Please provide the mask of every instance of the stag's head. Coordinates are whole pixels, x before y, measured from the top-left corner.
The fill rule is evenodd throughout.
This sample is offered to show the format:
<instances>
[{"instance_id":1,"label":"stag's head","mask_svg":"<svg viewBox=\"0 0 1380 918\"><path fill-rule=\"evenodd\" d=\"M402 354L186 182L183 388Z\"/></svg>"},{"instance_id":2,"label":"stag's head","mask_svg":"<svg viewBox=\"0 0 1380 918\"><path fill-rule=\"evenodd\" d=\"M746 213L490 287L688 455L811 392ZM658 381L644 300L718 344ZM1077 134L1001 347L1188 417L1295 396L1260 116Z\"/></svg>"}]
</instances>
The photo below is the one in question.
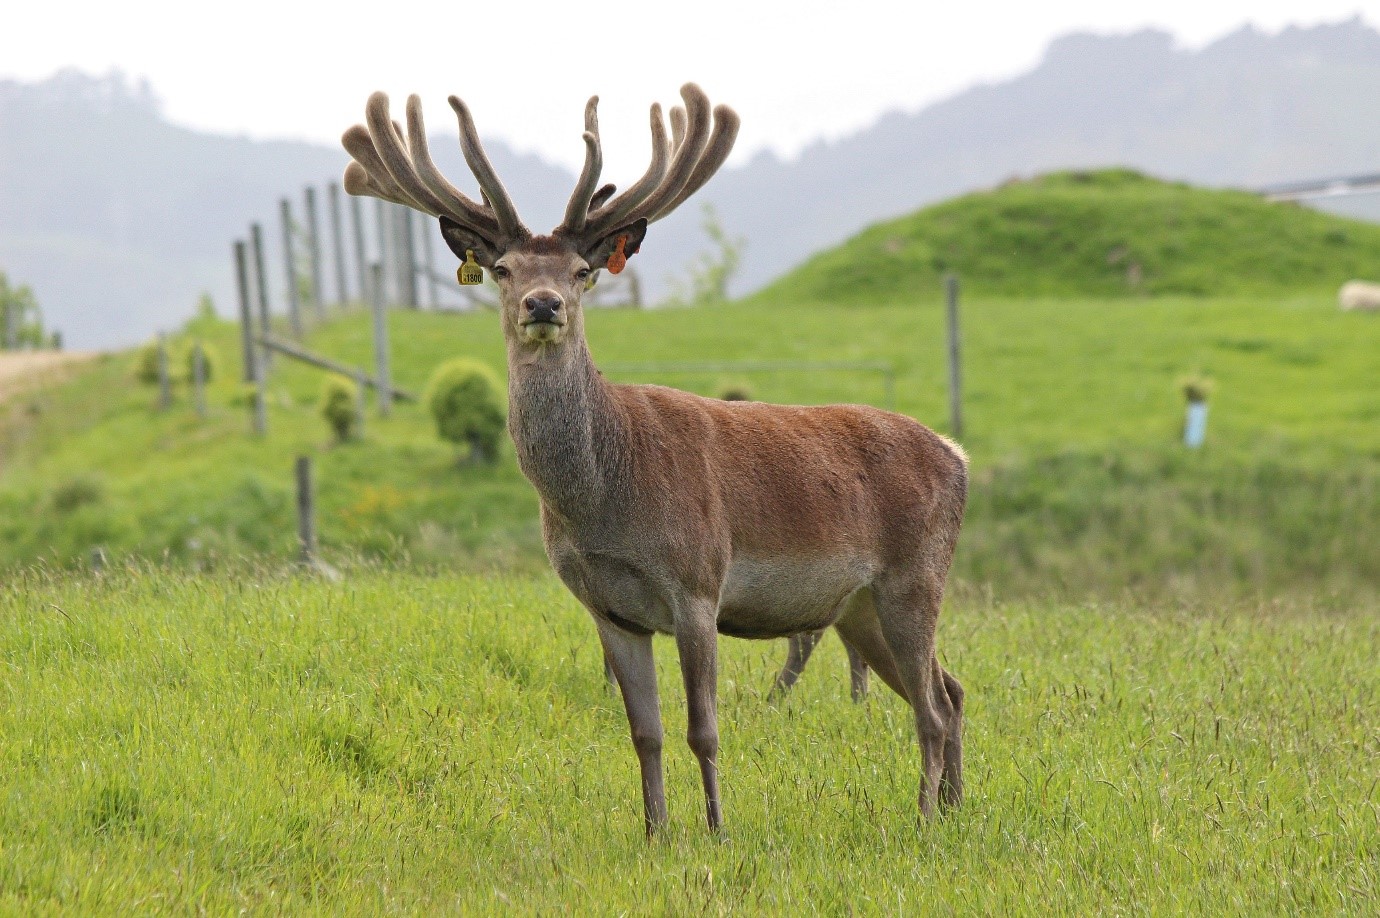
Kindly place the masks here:
<instances>
[{"instance_id":1,"label":"stag's head","mask_svg":"<svg viewBox=\"0 0 1380 918\"><path fill-rule=\"evenodd\" d=\"M602 157L597 120L597 96L585 108L585 163L560 225L548 235L534 235L525 227L482 147L468 107L456 95L448 99L458 118L461 150L481 189L481 202L474 201L455 188L437 169L429 154L419 97L410 96L406 108L407 134L390 116L387 95L375 92L366 104L366 124L350 128L342 140L353 159L345 171L344 186L350 194L374 196L438 217L443 238L460 260L470 257L489 272L499 287L505 336L520 347L551 347L582 333L581 297L591 273L607 268L616 273L641 246L649 224L669 214L710 179L730 153L740 124L735 112L723 104L712 109L701 88L688 83L680 90L685 105L672 108L670 140L659 104L652 104L650 118L652 149L650 166L641 178L616 197L614 185L599 185Z\"/></svg>"}]
</instances>

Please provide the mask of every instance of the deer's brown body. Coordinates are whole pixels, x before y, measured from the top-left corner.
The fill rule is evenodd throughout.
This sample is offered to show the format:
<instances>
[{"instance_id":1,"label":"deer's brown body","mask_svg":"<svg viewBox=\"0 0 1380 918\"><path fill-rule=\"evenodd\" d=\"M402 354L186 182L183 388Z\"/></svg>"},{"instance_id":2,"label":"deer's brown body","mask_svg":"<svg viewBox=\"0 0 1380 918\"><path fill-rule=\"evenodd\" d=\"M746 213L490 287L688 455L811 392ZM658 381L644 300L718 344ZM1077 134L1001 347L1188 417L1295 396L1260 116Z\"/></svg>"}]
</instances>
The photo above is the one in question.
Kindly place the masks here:
<instances>
[{"instance_id":1,"label":"deer's brown body","mask_svg":"<svg viewBox=\"0 0 1380 918\"><path fill-rule=\"evenodd\" d=\"M662 730L651 641L655 632L674 636L686 687L690 745L700 762L710 826L722 823L717 778L717 636L780 638L833 626L852 651L913 706L924 759L919 808L928 816L937 798L956 804L961 794L962 688L937 663L935 633L943 589L960 528L966 491L966 460L956 446L909 418L861 406L799 407L711 400L664 387L611 385L597 372L586 343L580 300L587 276L617 250L635 254L650 220L662 216L710 177L731 146L737 123L732 111L719 107L710 137L707 100L690 85L683 91L689 112L671 117L676 141L667 149L658 109L653 108L653 173L619 199L596 189L599 157L592 101L586 113L588 161L564 223L550 236L533 236L523 228L478 148L462 102L451 100L461 118L462 146L493 208L486 213L475 204L434 206L446 190L429 177L424 145L403 146L398 130L372 107L367 150L347 133L347 145L369 174L354 173L354 190L402 201L441 217L443 236L460 257L472 252L498 281L509 368L510 429L521 468L540 494L544 545L559 576L592 614L624 699L640 763L648 831L666 821L661 761Z\"/></svg>"}]
</instances>

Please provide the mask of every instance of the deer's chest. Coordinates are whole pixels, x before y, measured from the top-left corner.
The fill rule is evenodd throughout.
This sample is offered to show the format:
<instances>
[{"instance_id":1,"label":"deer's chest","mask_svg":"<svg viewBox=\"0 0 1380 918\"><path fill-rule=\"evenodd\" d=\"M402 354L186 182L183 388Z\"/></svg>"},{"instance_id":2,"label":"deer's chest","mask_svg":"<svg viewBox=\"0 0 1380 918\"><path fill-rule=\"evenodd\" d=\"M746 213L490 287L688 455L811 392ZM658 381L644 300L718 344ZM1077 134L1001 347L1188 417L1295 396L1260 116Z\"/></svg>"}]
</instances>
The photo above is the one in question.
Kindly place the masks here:
<instances>
[{"instance_id":1,"label":"deer's chest","mask_svg":"<svg viewBox=\"0 0 1380 918\"><path fill-rule=\"evenodd\" d=\"M565 584L592 613L626 630L641 633L673 633L672 601L674 588L663 573L636 558L614 551L593 550L579 547L565 539L554 539L547 542L548 555L557 573Z\"/></svg>"}]
</instances>

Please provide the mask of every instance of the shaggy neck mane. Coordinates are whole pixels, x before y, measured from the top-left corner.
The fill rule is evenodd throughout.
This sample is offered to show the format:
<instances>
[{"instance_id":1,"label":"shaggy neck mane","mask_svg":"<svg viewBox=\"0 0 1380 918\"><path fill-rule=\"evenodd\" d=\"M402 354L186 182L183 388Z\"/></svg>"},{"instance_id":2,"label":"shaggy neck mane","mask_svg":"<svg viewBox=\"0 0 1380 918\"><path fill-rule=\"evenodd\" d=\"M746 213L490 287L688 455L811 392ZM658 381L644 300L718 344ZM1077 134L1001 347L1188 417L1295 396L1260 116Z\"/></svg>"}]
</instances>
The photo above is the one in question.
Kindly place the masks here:
<instances>
[{"instance_id":1,"label":"shaggy neck mane","mask_svg":"<svg viewBox=\"0 0 1380 918\"><path fill-rule=\"evenodd\" d=\"M509 427L520 466L548 506L568 519L577 520L598 514L607 501L617 499L629 468L629 452L622 416L606 382L595 367L583 336L575 333L562 345L531 352L509 344Z\"/></svg>"}]
</instances>

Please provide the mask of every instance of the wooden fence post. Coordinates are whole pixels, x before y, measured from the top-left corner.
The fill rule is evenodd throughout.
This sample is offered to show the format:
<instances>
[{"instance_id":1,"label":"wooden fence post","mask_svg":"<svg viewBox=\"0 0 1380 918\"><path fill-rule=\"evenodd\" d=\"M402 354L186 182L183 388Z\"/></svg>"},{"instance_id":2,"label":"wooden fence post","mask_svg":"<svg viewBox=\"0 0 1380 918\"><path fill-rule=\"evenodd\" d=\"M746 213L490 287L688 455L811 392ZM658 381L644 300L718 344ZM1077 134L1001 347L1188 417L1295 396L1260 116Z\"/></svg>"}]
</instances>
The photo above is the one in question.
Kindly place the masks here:
<instances>
[{"instance_id":1,"label":"wooden fence post","mask_svg":"<svg viewBox=\"0 0 1380 918\"><path fill-rule=\"evenodd\" d=\"M337 307L343 309L348 301L348 296L340 198L340 187L338 183L332 182L327 186L329 202L329 210L337 299Z\"/></svg>"},{"instance_id":2,"label":"wooden fence post","mask_svg":"<svg viewBox=\"0 0 1380 918\"><path fill-rule=\"evenodd\" d=\"M376 288L371 295L371 305L374 299L382 298L384 302L388 302L389 292L383 287L387 282L386 270L392 249L388 228L388 204L381 199L375 198L375 229L379 260L371 270L371 280Z\"/></svg>"},{"instance_id":3,"label":"wooden fence post","mask_svg":"<svg viewBox=\"0 0 1380 918\"><path fill-rule=\"evenodd\" d=\"M234 245L242 332L246 381L254 386L253 401L253 429L256 435L266 434L266 412L263 374L253 333L253 323L248 280L246 245L243 241L236 241Z\"/></svg>"},{"instance_id":4,"label":"wooden fence post","mask_svg":"<svg viewBox=\"0 0 1380 918\"><path fill-rule=\"evenodd\" d=\"M959 280L955 274L949 273L945 279L946 291L947 317L951 434L957 439L963 437L962 394L961 351L959 320Z\"/></svg>"},{"instance_id":5,"label":"wooden fence post","mask_svg":"<svg viewBox=\"0 0 1380 918\"><path fill-rule=\"evenodd\" d=\"M356 385L355 410L357 426L357 437L363 438L367 413L367 391L370 384L369 376L362 370L356 370L353 376Z\"/></svg>"},{"instance_id":6,"label":"wooden fence post","mask_svg":"<svg viewBox=\"0 0 1380 918\"><path fill-rule=\"evenodd\" d=\"M157 335L157 371L159 390L159 409L166 411L171 407L171 385L166 333L161 331Z\"/></svg>"},{"instance_id":7,"label":"wooden fence post","mask_svg":"<svg viewBox=\"0 0 1380 918\"><path fill-rule=\"evenodd\" d=\"M255 282L259 319L260 336L271 334L270 321L270 306L267 288L267 279L264 263L262 226L255 221L251 226L251 244L255 277ZM266 368L271 366L272 360L270 353L265 350L261 355Z\"/></svg>"},{"instance_id":8,"label":"wooden fence post","mask_svg":"<svg viewBox=\"0 0 1380 918\"><path fill-rule=\"evenodd\" d=\"M399 205L396 218L399 234L399 276L403 279L402 292L404 303L408 308L415 309L420 305L419 289L417 281L414 228L411 209Z\"/></svg>"},{"instance_id":9,"label":"wooden fence post","mask_svg":"<svg viewBox=\"0 0 1380 918\"><path fill-rule=\"evenodd\" d=\"M294 235L295 230L291 212L291 205L289 200L285 198L280 200L280 209L283 232L285 266L287 281L287 298L290 326L294 337L300 340L303 335L300 304L300 295L295 254Z\"/></svg>"},{"instance_id":10,"label":"wooden fence post","mask_svg":"<svg viewBox=\"0 0 1380 918\"><path fill-rule=\"evenodd\" d=\"M193 343L192 360L192 379L195 410L198 418L204 420L207 415L205 396L205 353L201 342L198 340Z\"/></svg>"},{"instance_id":11,"label":"wooden fence post","mask_svg":"<svg viewBox=\"0 0 1380 918\"><path fill-rule=\"evenodd\" d=\"M315 187L307 186L305 190L305 200L308 240L308 247L311 293L317 319L323 319L325 314L322 290L320 240Z\"/></svg>"},{"instance_id":12,"label":"wooden fence post","mask_svg":"<svg viewBox=\"0 0 1380 918\"><path fill-rule=\"evenodd\" d=\"M298 456L295 461L296 495L299 548L301 562L306 565L314 565L316 560L317 546L315 523L315 508L312 464L310 456Z\"/></svg>"},{"instance_id":13,"label":"wooden fence post","mask_svg":"<svg viewBox=\"0 0 1380 918\"><path fill-rule=\"evenodd\" d=\"M362 207L362 203L359 197L351 195L349 199L354 251L358 272L359 297L361 303L372 301L372 295L369 288L370 280L369 276L370 272L369 264L366 258Z\"/></svg>"},{"instance_id":14,"label":"wooden fence post","mask_svg":"<svg viewBox=\"0 0 1380 918\"><path fill-rule=\"evenodd\" d=\"M434 311L439 308L438 288L437 284L434 260L431 221L422 214L422 229L421 236L424 266L428 290L428 305Z\"/></svg>"},{"instance_id":15,"label":"wooden fence post","mask_svg":"<svg viewBox=\"0 0 1380 918\"><path fill-rule=\"evenodd\" d=\"M383 299L379 293L382 289L382 266L377 264L373 267L375 295L373 302L373 328L374 334L378 408L380 416L386 418L390 416L392 397L386 315Z\"/></svg>"}]
</instances>

